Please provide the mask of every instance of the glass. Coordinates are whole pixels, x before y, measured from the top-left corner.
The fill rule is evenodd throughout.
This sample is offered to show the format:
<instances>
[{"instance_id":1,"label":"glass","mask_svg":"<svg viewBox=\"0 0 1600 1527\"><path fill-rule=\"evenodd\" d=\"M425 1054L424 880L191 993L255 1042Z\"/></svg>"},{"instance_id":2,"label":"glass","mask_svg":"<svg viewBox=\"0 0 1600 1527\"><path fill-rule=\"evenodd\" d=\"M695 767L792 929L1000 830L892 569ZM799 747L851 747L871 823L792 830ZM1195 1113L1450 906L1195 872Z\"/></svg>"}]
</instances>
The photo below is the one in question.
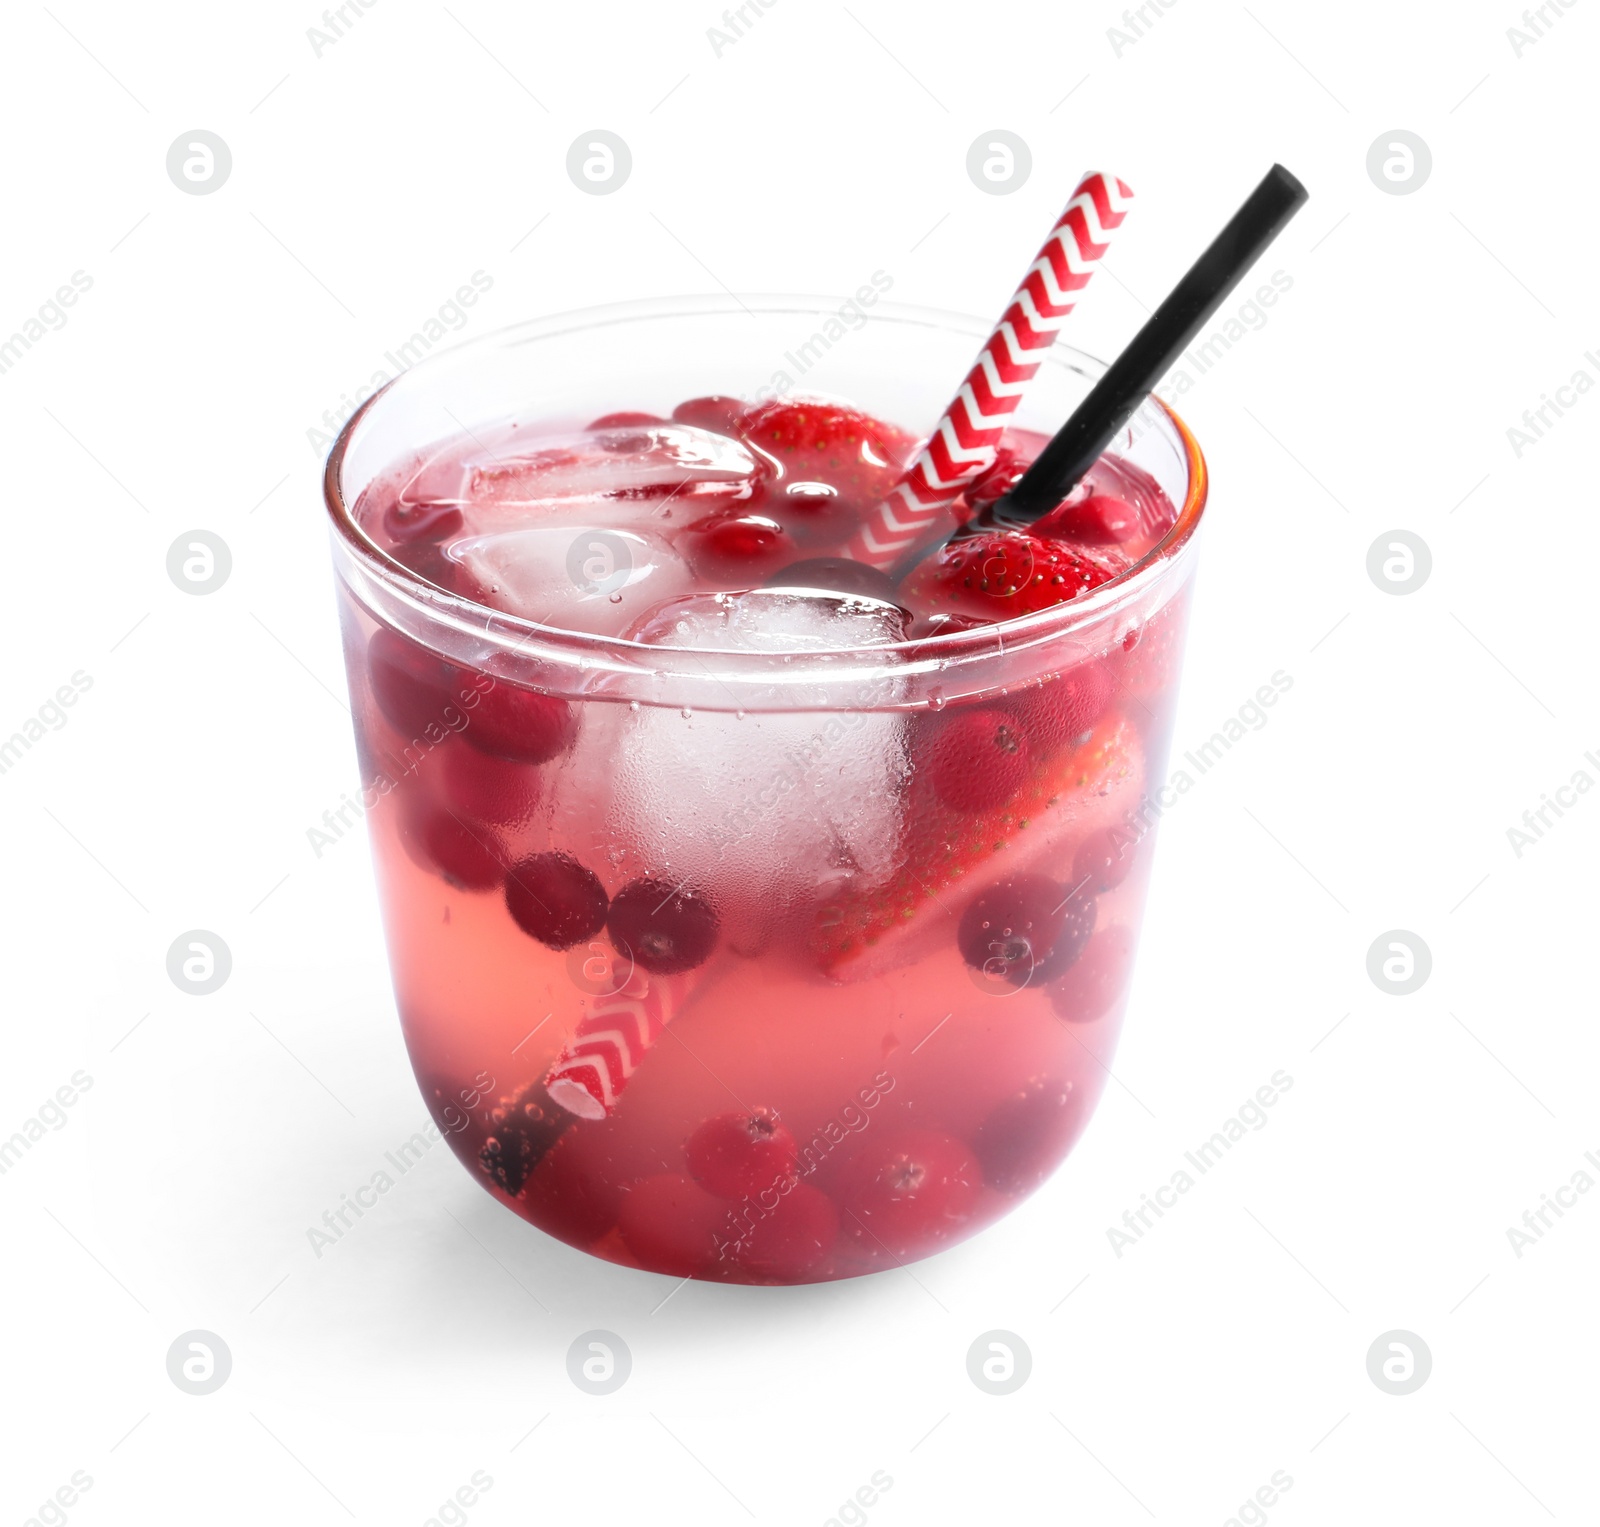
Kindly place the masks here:
<instances>
[{"instance_id":1,"label":"glass","mask_svg":"<svg viewBox=\"0 0 1600 1527\"><path fill-rule=\"evenodd\" d=\"M804 297L694 298L618 305L519 325L426 360L367 400L335 442L325 478L358 753L397 1002L412 1064L436 1126L481 1185L539 1228L596 1256L662 1273L755 1284L819 1281L887 1269L955 1244L1013 1208L1059 1166L1093 1113L1121 1026L1151 861L1154 791L1164 772L1207 474L1196 442L1170 409L1147 403L1112 449L1155 479L1179 511L1171 532L1125 577L1037 615L925 639L800 653L665 648L571 632L494 611L435 586L368 539L356 513L364 490L439 440L520 419L580 419L716 393L756 398L796 390L836 395L909 430L929 430L990 327L981 320L862 299ZM957 811L927 788L926 738L973 707L999 712L1034 739L1023 783L1001 806ZM1015 417L1018 427L1050 433L1103 369L1057 344ZM553 901L546 872L576 864L611 918L562 948L545 924L587 928L587 909ZM568 566L590 578L579 536Z\"/></svg>"}]
</instances>

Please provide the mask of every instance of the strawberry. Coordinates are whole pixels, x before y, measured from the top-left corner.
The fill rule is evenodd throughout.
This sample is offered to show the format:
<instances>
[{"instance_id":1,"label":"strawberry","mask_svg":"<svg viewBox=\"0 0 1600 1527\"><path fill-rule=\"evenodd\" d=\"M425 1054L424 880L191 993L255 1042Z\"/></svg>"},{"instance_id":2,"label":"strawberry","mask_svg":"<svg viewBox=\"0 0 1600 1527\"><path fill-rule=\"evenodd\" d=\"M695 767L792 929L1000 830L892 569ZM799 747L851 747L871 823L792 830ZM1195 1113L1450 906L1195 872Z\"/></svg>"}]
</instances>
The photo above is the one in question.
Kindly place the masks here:
<instances>
[{"instance_id":1,"label":"strawberry","mask_svg":"<svg viewBox=\"0 0 1600 1527\"><path fill-rule=\"evenodd\" d=\"M1068 863L1077 838L1118 819L1136 802L1143 783L1143 755L1135 728L1122 714L1113 711L1103 717L1083 743L1038 761L1018 793L1001 805L974 813L944 803L928 770L914 775L905 800L906 839L901 864L887 885L871 891L850 892L820 907L813 926L812 950L824 973L853 979L910 956L926 942L955 937L955 922L969 891L982 890L992 877L1018 874L1042 851ZM911 940L886 960L890 945Z\"/></svg>"},{"instance_id":2,"label":"strawberry","mask_svg":"<svg viewBox=\"0 0 1600 1527\"><path fill-rule=\"evenodd\" d=\"M898 479L916 444L909 434L859 411L839 404L812 400L785 400L758 407L745 416L740 425L740 437L778 463L782 470L782 481L775 486L769 503L776 510L796 484L821 483L835 490L832 495L815 495L834 500L827 508L861 515L882 500ZM801 494L800 512L805 512L808 495Z\"/></svg>"},{"instance_id":3,"label":"strawberry","mask_svg":"<svg viewBox=\"0 0 1600 1527\"><path fill-rule=\"evenodd\" d=\"M1111 550L1091 551L1042 538L1024 531L985 531L949 542L912 571L905 584L906 598L913 607L928 614L953 613L999 621L1020 617L1063 603L1120 575L1128 565L1126 558Z\"/></svg>"},{"instance_id":4,"label":"strawberry","mask_svg":"<svg viewBox=\"0 0 1600 1527\"><path fill-rule=\"evenodd\" d=\"M1021 788L1029 772L1029 736L1006 711L985 707L962 710L940 718L923 759L941 802L958 810L977 811L1004 804Z\"/></svg>"},{"instance_id":5,"label":"strawberry","mask_svg":"<svg viewBox=\"0 0 1600 1527\"><path fill-rule=\"evenodd\" d=\"M1117 685L1107 659L1091 659L1034 685L1026 686L1006 698L1003 706L1024 728L1032 751L1038 755L1058 748L1083 736L1102 715L1112 700Z\"/></svg>"}]
</instances>

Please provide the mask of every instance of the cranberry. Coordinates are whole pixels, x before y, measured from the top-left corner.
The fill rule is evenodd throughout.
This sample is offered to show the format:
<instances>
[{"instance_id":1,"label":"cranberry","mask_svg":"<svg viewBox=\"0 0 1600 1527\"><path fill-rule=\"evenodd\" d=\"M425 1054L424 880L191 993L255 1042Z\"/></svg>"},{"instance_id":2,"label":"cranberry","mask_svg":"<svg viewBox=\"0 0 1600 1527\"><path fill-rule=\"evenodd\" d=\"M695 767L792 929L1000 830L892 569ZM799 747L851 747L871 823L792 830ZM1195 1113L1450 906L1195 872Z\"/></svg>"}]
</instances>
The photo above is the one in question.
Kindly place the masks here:
<instances>
[{"instance_id":1,"label":"cranberry","mask_svg":"<svg viewBox=\"0 0 1600 1527\"><path fill-rule=\"evenodd\" d=\"M402 501L393 501L385 508L381 521L383 529L395 545L411 545L424 542L437 543L458 534L463 528L464 520L461 508L450 504L408 504Z\"/></svg>"},{"instance_id":2,"label":"cranberry","mask_svg":"<svg viewBox=\"0 0 1600 1527\"><path fill-rule=\"evenodd\" d=\"M1120 497L1096 493L1083 500L1066 504L1038 524L1039 533L1092 546L1118 544L1132 540L1140 534L1143 528L1139 511Z\"/></svg>"},{"instance_id":3,"label":"cranberry","mask_svg":"<svg viewBox=\"0 0 1600 1527\"><path fill-rule=\"evenodd\" d=\"M679 1277L690 1276L715 1262L729 1207L683 1174L663 1173L636 1181L622 1197L617 1219L618 1231L629 1250L651 1271Z\"/></svg>"},{"instance_id":4,"label":"cranberry","mask_svg":"<svg viewBox=\"0 0 1600 1527\"><path fill-rule=\"evenodd\" d=\"M1089 895L1110 892L1125 881L1133 866L1139 844L1129 829L1119 826L1096 829L1079 844L1073 859L1072 880L1074 886L1082 886Z\"/></svg>"},{"instance_id":5,"label":"cranberry","mask_svg":"<svg viewBox=\"0 0 1600 1527\"><path fill-rule=\"evenodd\" d=\"M521 930L552 949L564 950L595 936L606 923L608 896L596 874L564 852L543 852L522 860L509 871L505 885L507 910Z\"/></svg>"},{"instance_id":6,"label":"cranberry","mask_svg":"<svg viewBox=\"0 0 1600 1527\"><path fill-rule=\"evenodd\" d=\"M719 919L714 906L698 892L648 876L626 885L611 902L607 923L614 940L630 951L637 964L657 974L672 974L697 967L707 959L718 941Z\"/></svg>"},{"instance_id":7,"label":"cranberry","mask_svg":"<svg viewBox=\"0 0 1600 1527\"><path fill-rule=\"evenodd\" d=\"M673 411L672 417L674 421L705 429L712 432L737 437L747 414L747 405L740 399L719 395L710 395L681 402Z\"/></svg>"},{"instance_id":8,"label":"cranberry","mask_svg":"<svg viewBox=\"0 0 1600 1527\"><path fill-rule=\"evenodd\" d=\"M410 544L399 544L391 548L390 555L402 565L426 581L445 591L472 598L472 591L464 586L463 567L449 557L440 545L431 541L421 541Z\"/></svg>"},{"instance_id":9,"label":"cranberry","mask_svg":"<svg viewBox=\"0 0 1600 1527\"><path fill-rule=\"evenodd\" d=\"M1088 1023L1098 1020L1111 1010L1122 994L1132 967L1135 940L1126 925L1114 924L1102 930L1088 944L1079 958L1050 988L1052 1006L1059 1017L1069 1022Z\"/></svg>"},{"instance_id":10,"label":"cranberry","mask_svg":"<svg viewBox=\"0 0 1600 1527\"><path fill-rule=\"evenodd\" d=\"M764 586L774 587L823 589L846 595L873 598L892 604L897 602L897 585L888 573L846 557L814 557L792 563L766 578Z\"/></svg>"},{"instance_id":11,"label":"cranberry","mask_svg":"<svg viewBox=\"0 0 1600 1527\"><path fill-rule=\"evenodd\" d=\"M1034 1076L1017 1092L997 1103L976 1131L973 1143L986 1182L999 1191L1015 1195L1030 1193L1042 1184L1074 1144L1086 1120L1082 1095L1072 1082Z\"/></svg>"},{"instance_id":12,"label":"cranberry","mask_svg":"<svg viewBox=\"0 0 1600 1527\"><path fill-rule=\"evenodd\" d=\"M417 739L431 726L441 725L444 714L455 706L461 671L431 652L386 626L374 632L367 649L369 677L373 696L383 716L405 737Z\"/></svg>"},{"instance_id":13,"label":"cranberry","mask_svg":"<svg viewBox=\"0 0 1600 1527\"><path fill-rule=\"evenodd\" d=\"M731 1112L707 1120L692 1133L685 1146L687 1164L693 1177L710 1192L727 1199L738 1199L770 1190L792 1172L796 1159L796 1143L773 1109L758 1106L749 1112Z\"/></svg>"},{"instance_id":14,"label":"cranberry","mask_svg":"<svg viewBox=\"0 0 1600 1527\"><path fill-rule=\"evenodd\" d=\"M809 545L835 545L847 539L870 504L863 504L833 484L821 481L797 480L773 486L764 496L764 507L798 543Z\"/></svg>"},{"instance_id":15,"label":"cranberry","mask_svg":"<svg viewBox=\"0 0 1600 1527\"><path fill-rule=\"evenodd\" d=\"M618 411L606 414L592 421L587 427L591 431L652 426L668 422L656 414L633 411Z\"/></svg>"},{"instance_id":16,"label":"cranberry","mask_svg":"<svg viewBox=\"0 0 1600 1527\"><path fill-rule=\"evenodd\" d=\"M1036 985L1066 969L1081 951L1094 927L1095 907L1094 899L1074 895L1047 876L1024 872L985 891L968 906L957 929L957 943L964 960L972 967L1017 987Z\"/></svg>"},{"instance_id":17,"label":"cranberry","mask_svg":"<svg viewBox=\"0 0 1600 1527\"><path fill-rule=\"evenodd\" d=\"M766 1216L752 1220L741 1217L726 1234L729 1239L736 1238L738 1244L724 1246L724 1261L758 1278L784 1282L798 1280L817 1269L834 1247L840 1228L840 1214L831 1199L810 1184L795 1181Z\"/></svg>"},{"instance_id":18,"label":"cranberry","mask_svg":"<svg viewBox=\"0 0 1600 1527\"><path fill-rule=\"evenodd\" d=\"M1027 779L1030 759L1028 737L1014 716L1003 710L989 707L965 710L937 721L925 759L933 788L942 801L956 810L972 813L994 808L1011 799Z\"/></svg>"},{"instance_id":19,"label":"cranberry","mask_svg":"<svg viewBox=\"0 0 1600 1527\"><path fill-rule=\"evenodd\" d=\"M570 748L577 733L577 717L568 701L498 679L480 697L470 712L470 720L464 736L469 743L486 753L528 764L540 764Z\"/></svg>"},{"instance_id":20,"label":"cranberry","mask_svg":"<svg viewBox=\"0 0 1600 1527\"><path fill-rule=\"evenodd\" d=\"M536 1166L522 1191L521 1202L528 1218L544 1232L585 1251L616 1224L622 1191L606 1173L596 1169L591 1133L602 1125L586 1124L569 1128Z\"/></svg>"},{"instance_id":21,"label":"cranberry","mask_svg":"<svg viewBox=\"0 0 1600 1527\"><path fill-rule=\"evenodd\" d=\"M434 867L449 882L469 891L487 891L498 886L506 870L504 852L492 828L464 821L445 807L424 796L409 805L401 819L400 833L414 859Z\"/></svg>"},{"instance_id":22,"label":"cranberry","mask_svg":"<svg viewBox=\"0 0 1600 1527\"><path fill-rule=\"evenodd\" d=\"M1032 982L1034 986L1044 985L1064 975L1082 955L1096 928L1098 917L1098 902L1086 887L1069 889L1063 893L1068 898L1062 913L1062 925L1052 948L1036 962Z\"/></svg>"},{"instance_id":23,"label":"cranberry","mask_svg":"<svg viewBox=\"0 0 1600 1527\"><path fill-rule=\"evenodd\" d=\"M655 437L646 429L636 426L625 430L612 430L605 432L597 442L601 450L613 456L639 455L645 453L655 444ZM621 499L638 500L670 496L675 488L669 482L659 481L630 484L616 489L613 496Z\"/></svg>"},{"instance_id":24,"label":"cranberry","mask_svg":"<svg viewBox=\"0 0 1600 1527\"><path fill-rule=\"evenodd\" d=\"M724 510L708 515L689 527L686 533L689 558L696 572L705 577L757 581L770 569L789 560L793 551L792 541L782 525L768 516L751 513L731 514Z\"/></svg>"},{"instance_id":25,"label":"cranberry","mask_svg":"<svg viewBox=\"0 0 1600 1527\"><path fill-rule=\"evenodd\" d=\"M439 783L446 800L461 813L480 822L504 825L525 820L537 806L542 792L540 775L532 767L487 754L455 742L441 749L438 758Z\"/></svg>"},{"instance_id":26,"label":"cranberry","mask_svg":"<svg viewBox=\"0 0 1600 1527\"><path fill-rule=\"evenodd\" d=\"M973 1211L981 1188L981 1171L965 1144L947 1135L914 1129L884 1142L869 1143L848 1167L842 1197L844 1230L868 1252L885 1252L896 1259L921 1255L960 1228Z\"/></svg>"}]
</instances>

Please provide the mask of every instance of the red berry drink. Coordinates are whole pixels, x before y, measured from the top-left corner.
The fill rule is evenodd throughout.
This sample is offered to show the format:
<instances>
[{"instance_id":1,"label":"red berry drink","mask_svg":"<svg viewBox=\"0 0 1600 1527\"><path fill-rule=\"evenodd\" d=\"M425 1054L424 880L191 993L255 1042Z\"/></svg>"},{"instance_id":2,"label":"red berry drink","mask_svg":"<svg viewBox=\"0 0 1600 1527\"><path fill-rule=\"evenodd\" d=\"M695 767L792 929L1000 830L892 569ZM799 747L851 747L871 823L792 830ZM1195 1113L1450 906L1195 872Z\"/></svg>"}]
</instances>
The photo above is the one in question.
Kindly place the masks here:
<instances>
[{"instance_id":1,"label":"red berry drink","mask_svg":"<svg viewBox=\"0 0 1600 1527\"><path fill-rule=\"evenodd\" d=\"M1116 1045L1150 867L1153 784L1162 778L1205 473L1193 439L1167 410L1150 406L1066 501L1027 531L986 529L986 511L1034 457L1094 365L1064 351L1034 416L1023 410L993 466L953 507L938 543L888 573L845 559L844 547L916 453L940 406L928 376L956 374L973 329L883 307L806 389L778 384L740 319L781 337L806 306L773 300L749 316L718 302L671 304L523 327L417 368L369 402L341 436L327 473L356 734L398 1004L412 1061L436 1124L480 1183L545 1232L609 1260L676 1276L756 1283L814 1282L890 1268L955 1244L1018 1204L1057 1168L1089 1120Z\"/></svg>"}]
</instances>

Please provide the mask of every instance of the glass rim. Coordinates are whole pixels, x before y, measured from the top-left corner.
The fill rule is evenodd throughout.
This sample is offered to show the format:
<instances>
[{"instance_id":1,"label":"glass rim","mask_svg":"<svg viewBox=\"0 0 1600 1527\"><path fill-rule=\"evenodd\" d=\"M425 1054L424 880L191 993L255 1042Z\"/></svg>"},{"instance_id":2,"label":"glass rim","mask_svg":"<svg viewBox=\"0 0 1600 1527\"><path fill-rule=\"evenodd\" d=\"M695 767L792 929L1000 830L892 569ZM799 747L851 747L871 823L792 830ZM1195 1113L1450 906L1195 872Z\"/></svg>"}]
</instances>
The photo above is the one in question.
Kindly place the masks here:
<instances>
[{"instance_id":1,"label":"glass rim","mask_svg":"<svg viewBox=\"0 0 1600 1527\"><path fill-rule=\"evenodd\" d=\"M1208 501L1208 469L1197 439L1176 411L1153 393L1148 398L1171 428L1188 472L1186 497L1168 533L1128 570L1076 599L1037 612L969 629L885 643L787 653L710 647L664 648L646 642L569 630L505 612L439 588L383 550L356 521L344 494L343 465L357 431L392 390L412 379L481 352L649 318L729 315L756 307L764 313L834 313L847 298L810 294L728 294L645 298L570 310L507 325L430 355L388 380L365 399L339 429L323 471L323 498L338 541L370 575L422 611L459 622L468 619L483 634L512 638L516 648L549 657L560 653L579 667L638 671L676 660L715 659L758 671L782 664L785 681L844 678L837 667L819 673L814 665L846 657L907 669L954 663L1070 635L1147 596L1193 539ZM992 321L964 313L880 300L868 321L886 320L971 334L980 345L992 331ZM1094 379L1107 368L1096 357L1058 341L1047 360Z\"/></svg>"}]
</instances>

